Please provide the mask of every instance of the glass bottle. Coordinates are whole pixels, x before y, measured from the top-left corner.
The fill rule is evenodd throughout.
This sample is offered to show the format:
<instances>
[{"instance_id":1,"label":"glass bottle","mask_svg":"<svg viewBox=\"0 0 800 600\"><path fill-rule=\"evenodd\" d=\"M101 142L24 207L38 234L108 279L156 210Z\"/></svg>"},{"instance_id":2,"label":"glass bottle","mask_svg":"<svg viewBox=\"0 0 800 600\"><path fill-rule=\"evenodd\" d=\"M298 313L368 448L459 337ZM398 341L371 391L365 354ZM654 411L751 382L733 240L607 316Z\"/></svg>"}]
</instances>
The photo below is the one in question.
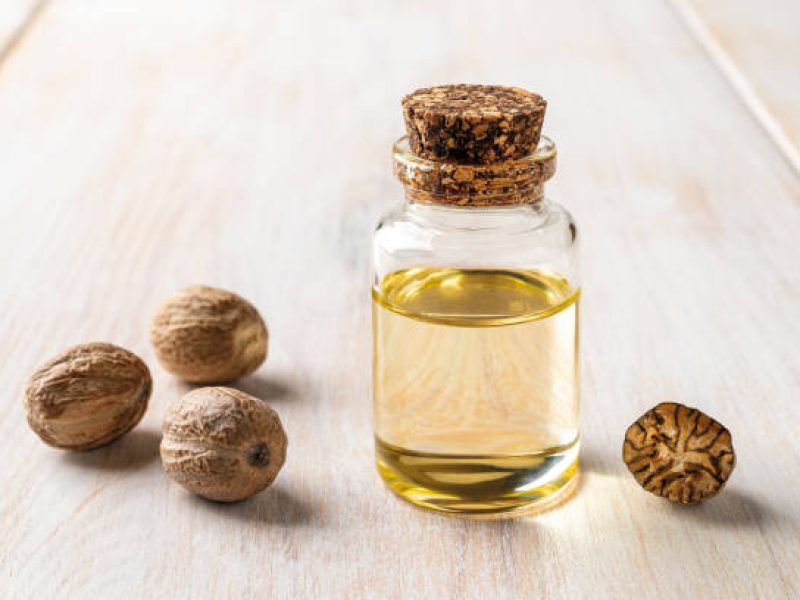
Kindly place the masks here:
<instances>
[{"instance_id":1,"label":"glass bottle","mask_svg":"<svg viewBox=\"0 0 800 600\"><path fill-rule=\"evenodd\" d=\"M563 496L577 474L579 373L578 360L578 308L580 292L576 261L576 226L567 210L544 198L544 183L555 171L556 146L544 136L530 155L493 164L467 165L421 157L410 149L408 137L403 137L393 146L394 171L405 187L405 200L379 222L373 241L373 390L377 468L391 490L413 503L442 511L479 515L531 510Z\"/></svg>"}]
</instances>

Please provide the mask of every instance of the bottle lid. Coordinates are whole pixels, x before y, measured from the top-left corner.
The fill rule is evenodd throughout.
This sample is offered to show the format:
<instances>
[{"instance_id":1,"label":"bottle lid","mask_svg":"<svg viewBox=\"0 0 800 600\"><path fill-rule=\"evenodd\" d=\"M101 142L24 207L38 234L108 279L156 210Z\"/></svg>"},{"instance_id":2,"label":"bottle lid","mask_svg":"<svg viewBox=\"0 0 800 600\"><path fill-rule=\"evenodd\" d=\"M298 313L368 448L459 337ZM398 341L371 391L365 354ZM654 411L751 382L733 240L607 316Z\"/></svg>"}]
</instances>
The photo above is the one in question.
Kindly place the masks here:
<instances>
[{"instance_id":1,"label":"bottle lid","mask_svg":"<svg viewBox=\"0 0 800 600\"><path fill-rule=\"evenodd\" d=\"M526 204L537 202L543 196L543 184L554 175L556 167L557 146L548 138L543 135L535 151L522 158L482 165L457 164L451 161L440 161L423 158L411 150L408 136L403 136L393 147L394 171L399 180L403 183L410 198L419 202L470 207Z\"/></svg>"},{"instance_id":2,"label":"bottle lid","mask_svg":"<svg viewBox=\"0 0 800 600\"><path fill-rule=\"evenodd\" d=\"M480 165L524 158L536 150L539 140L547 102L540 96L521 88L489 85L455 84L419 89L404 97L402 102L405 124L411 151L422 158L453 163Z\"/></svg>"}]
</instances>

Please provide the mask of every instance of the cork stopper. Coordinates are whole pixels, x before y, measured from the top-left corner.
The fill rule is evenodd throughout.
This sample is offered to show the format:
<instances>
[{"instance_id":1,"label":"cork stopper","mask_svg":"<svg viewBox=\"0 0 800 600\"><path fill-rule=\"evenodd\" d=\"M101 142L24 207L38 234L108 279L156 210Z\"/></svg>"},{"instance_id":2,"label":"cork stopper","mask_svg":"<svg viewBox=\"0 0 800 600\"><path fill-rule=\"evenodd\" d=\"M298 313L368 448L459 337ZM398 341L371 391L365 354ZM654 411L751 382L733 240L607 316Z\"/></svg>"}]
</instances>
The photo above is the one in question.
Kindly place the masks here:
<instances>
[{"instance_id":1,"label":"cork stopper","mask_svg":"<svg viewBox=\"0 0 800 600\"><path fill-rule=\"evenodd\" d=\"M469 165L433 160L421 157L411 150L408 136L403 136L393 147L394 173L404 185L409 198L418 202L455 206L485 207L537 203L543 196L543 185L555 173L557 152L555 144L543 135L534 152L522 158L483 165Z\"/></svg>"},{"instance_id":2,"label":"cork stopper","mask_svg":"<svg viewBox=\"0 0 800 600\"><path fill-rule=\"evenodd\" d=\"M403 98L402 102L405 124L411 151L422 158L453 163L480 165L524 158L535 151L539 140L547 102L541 96L520 88L499 86L458 84L419 89Z\"/></svg>"}]
</instances>

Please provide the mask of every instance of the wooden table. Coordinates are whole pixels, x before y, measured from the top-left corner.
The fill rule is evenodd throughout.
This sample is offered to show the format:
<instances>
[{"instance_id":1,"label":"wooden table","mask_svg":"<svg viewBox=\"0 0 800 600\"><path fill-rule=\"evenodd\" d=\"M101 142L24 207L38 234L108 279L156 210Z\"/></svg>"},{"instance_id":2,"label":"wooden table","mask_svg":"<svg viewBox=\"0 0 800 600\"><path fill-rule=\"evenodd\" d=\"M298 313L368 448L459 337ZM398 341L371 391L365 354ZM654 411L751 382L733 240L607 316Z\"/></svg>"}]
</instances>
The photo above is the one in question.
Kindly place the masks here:
<instances>
[{"instance_id":1,"label":"wooden table","mask_svg":"<svg viewBox=\"0 0 800 600\"><path fill-rule=\"evenodd\" d=\"M647 598L652 597L787 598L800 596L800 75L800 8L791 0L706 0L519 3L344 2L3 0L0 19L0 390L0 598ZM391 173L387 149L402 130L399 98L419 85L460 81L515 84L539 91L550 100L545 130L560 146L560 168L547 193L572 209L583 231L583 284L582 484L571 502L534 518L488 522L459 520L417 510L388 494L374 471L370 416L369 239L375 219L401 196ZM259 307L271 327L271 355L263 368L240 387L268 400L280 413L290 436L289 460L274 487L244 503L228 506L202 502L170 482L161 469L157 451L164 408L187 389L158 366L147 338L149 317L163 297L192 282L236 289ZM142 355L153 371L156 385L148 413L135 431L107 448L75 455L45 447L26 426L20 398L26 377L36 366L68 345L91 340L113 341ZM640 490L619 459L624 430L643 410L668 399L699 407L729 425L740 460L729 485L718 498L694 509L674 506Z\"/></svg>"}]
</instances>

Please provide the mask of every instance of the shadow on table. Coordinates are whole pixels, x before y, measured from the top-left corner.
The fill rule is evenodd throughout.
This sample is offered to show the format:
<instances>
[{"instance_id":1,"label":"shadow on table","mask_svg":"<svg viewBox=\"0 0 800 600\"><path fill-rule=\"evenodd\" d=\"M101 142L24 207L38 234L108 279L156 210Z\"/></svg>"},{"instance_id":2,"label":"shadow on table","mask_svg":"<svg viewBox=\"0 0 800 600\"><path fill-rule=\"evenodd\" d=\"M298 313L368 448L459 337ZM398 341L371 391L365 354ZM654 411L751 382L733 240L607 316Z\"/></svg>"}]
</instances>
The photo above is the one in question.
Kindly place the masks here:
<instances>
[{"instance_id":1,"label":"shadow on table","mask_svg":"<svg viewBox=\"0 0 800 600\"><path fill-rule=\"evenodd\" d=\"M590 442L584 440L581 444L581 448L579 458L579 467L582 472L589 474L595 474L609 476L618 476L626 471L621 455L621 447L618 454L605 450Z\"/></svg>"},{"instance_id":2,"label":"shadow on table","mask_svg":"<svg viewBox=\"0 0 800 600\"><path fill-rule=\"evenodd\" d=\"M320 525L320 514L312 510L311 506L299 499L296 495L281 487L276 485L246 500L235 503L226 503L210 501L192 494L186 494L186 500L202 510L208 511L218 518L223 518L250 523L258 523L292 527L304 526L314 522L316 526Z\"/></svg>"},{"instance_id":3,"label":"shadow on table","mask_svg":"<svg viewBox=\"0 0 800 600\"><path fill-rule=\"evenodd\" d=\"M766 520L779 521L784 517L762 501L743 491L727 486L715 497L696 505L681 505L653 496L653 501L658 503L666 511L678 518L722 529L737 530L757 528ZM631 489L648 495L652 494L639 488L623 463L621 453L617 456L590 445L586 445L581 449L580 462L580 470L587 475L593 474L630 479Z\"/></svg>"},{"instance_id":4,"label":"shadow on table","mask_svg":"<svg viewBox=\"0 0 800 600\"><path fill-rule=\"evenodd\" d=\"M135 429L114 442L103 447L88 451L63 453L62 460L72 465L83 468L113 471L135 471L147 466L158 458L161 438L161 432L147 429Z\"/></svg>"},{"instance_id":5,"label":"shadow on table","mask_svg":"<svg viewBox=\"0 0 800 600\"><path fill-rule=\"evenodd\" d=\"M234 382L231 386L236 388L246 393L261 399L269 403L282 401L291 398L292 394L292 387L287 380L274 376L253 375Z\"/></svg>"},{"instance_id":6,"label":"shadow on table","mask_svg":"<svg viewBox=\"0 0 800 600\"><path fill-rule=\"evenodd\" d=\"M766 504L743 491L727 487L720 492L718 496L696 505L685 506L676 504L668 503L668 509L678 518L726 530L739 530L756 529L763 525L766 520L777 522L782 520L782 515Z\"/></svg>"}]
</instances>

